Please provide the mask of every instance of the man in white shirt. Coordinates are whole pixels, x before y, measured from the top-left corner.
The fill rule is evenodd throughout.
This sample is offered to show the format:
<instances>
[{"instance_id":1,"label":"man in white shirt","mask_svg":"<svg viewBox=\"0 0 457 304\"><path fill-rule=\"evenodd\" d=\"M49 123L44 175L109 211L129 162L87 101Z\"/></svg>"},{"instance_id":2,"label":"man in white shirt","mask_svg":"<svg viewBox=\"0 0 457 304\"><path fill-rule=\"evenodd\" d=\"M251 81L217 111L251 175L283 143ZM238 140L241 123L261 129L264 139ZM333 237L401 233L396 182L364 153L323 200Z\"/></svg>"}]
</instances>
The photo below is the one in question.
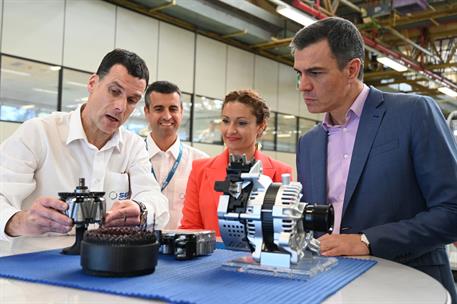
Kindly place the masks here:
<instances>
[{"instance_id":1,"label":"man in white shirt","mask_svg":"<svg viewBox=\"0 0 457 304\"><path fill-rule=\"evenodd\" d=\"M56 113L46 117L32 119L23 123L19 129L0 146L0 239L9 240L16 236L33 236L50 232L65 233L70 231L73 225L72 220L62 213L68 208L67 204L57 198L58 192L72 192L78 184L79 178L84 178L90 191L104 191L108 210L105 220L105 226L119 226L155 223L161 229L169 219L167 200L160 192L160 188L150 172L151 168L144 145L140 137L121 128L140 100L148 82L149 74L145 63L139 56L126 50L116 49L107 54L103 59L96 73L90 76L88 83L89 101L70 113Z\"/></svg>"},{"instance_id":2,"label":"man in white shirt","mask_svg":"<svg viewBox=\"0 0 457 304\"><path fill-rule=\"evenodd\" d=\"M192 160L209 157L206 153L182 143L178 135L178 131L183 117L183 109L180 90L176 85L167 81L156 81L147 88L145 95L145 104L144 111L150 127L151 132L146 139L146 143L149 156L152 166L152 171L158 182L161 187L162 193L169 199L170 220L165 228L170 229L175 229L179 226L182 216L182 210L188 177L192 168Z\"/></svg>"}]
</instances>

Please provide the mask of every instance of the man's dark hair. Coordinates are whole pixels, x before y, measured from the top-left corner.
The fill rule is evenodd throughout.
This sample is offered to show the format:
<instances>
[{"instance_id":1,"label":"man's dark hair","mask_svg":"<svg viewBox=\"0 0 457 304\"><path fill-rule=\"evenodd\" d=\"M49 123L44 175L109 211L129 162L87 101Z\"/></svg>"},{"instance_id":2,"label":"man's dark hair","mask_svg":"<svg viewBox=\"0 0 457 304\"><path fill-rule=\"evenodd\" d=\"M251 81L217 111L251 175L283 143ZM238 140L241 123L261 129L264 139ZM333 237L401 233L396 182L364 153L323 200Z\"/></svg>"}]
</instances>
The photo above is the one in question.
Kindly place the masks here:
<instances>
[{"instance_id":1,"label":"man's dark hair","mask_svg":"<svg viewBox=\"0 0 457 304\"><path fill-rule=\"evenodd\" d=\"M125 67L130 75L140 79L144 79L147 86L149 79L149 72L147 67L143 59L136 54L132 52L122 49L117 48L105 55L100 64L96 73L99 77L101 79L108 74L110 70L114 65L119 64Z\"/></svg>"},{"instance_id":2,"label":"man's dark hair","mask_svg":"<svg viewBox=\"0 0 457 304\"><path fill-rule=\"evenodd\" d=\"M168 81L155 81L148 86L145 93L145 98L144 96L146 106L149 107L150 103L151 103L150 96L152 92L157 92L163 94L171 94L176 92L181 98L181 92L178 86ZM180 97L181 105L182 108L182 102Z\"/></svg>"},{"instance_id":3,"label":"man's dark hair","mask_svg":"<svg viewBox=\"0 0 457 304\"><path fill-rule=\"evenodd\" d=\"M363 38L355 25L348 20L338 17L330 17L318 21L298 31L294 37L290 45L293 53L297 50L301 50L313 44L323 40L327 40L331 51L336 59L339 69L343 69L349 61L355 58L359 58L361 61L361 68L359 72L358 79L363 81L363 74L364 58L365 56Z\"/></svg>"}]
</instances>

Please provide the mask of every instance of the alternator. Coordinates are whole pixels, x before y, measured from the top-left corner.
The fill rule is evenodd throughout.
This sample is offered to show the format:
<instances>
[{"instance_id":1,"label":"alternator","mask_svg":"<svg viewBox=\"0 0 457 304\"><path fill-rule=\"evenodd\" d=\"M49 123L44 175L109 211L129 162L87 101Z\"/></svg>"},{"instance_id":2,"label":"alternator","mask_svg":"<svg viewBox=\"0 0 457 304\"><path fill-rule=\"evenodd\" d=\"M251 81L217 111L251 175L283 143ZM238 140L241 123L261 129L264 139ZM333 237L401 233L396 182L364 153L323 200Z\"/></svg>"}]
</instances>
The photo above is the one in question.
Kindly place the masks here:
<instances>
[{"instance_id":1,"label":"alternator","mask_svg":"<svg viewBox=\"0 0 457 304\"><path fill-rule=\"evenodd\" d=\"M262 174L262 161L247 161L245 155L241 157L230 155L230 160L227 170L227 178L223 181L216 181L215 190L225 193L219 198L218 212L219 226L225 249L251 251L254 260L264 265L287 267L298 262L307 255L318 254L320 250L319 241L313 237L314 231L326 232L331 233L333 225L334 215L332 205L316 205L300 202L302 186L299 182L290 182L290 175L285 173L282 177L282 183L273 183L270 177Z\"/></svg>"}]
</instances>

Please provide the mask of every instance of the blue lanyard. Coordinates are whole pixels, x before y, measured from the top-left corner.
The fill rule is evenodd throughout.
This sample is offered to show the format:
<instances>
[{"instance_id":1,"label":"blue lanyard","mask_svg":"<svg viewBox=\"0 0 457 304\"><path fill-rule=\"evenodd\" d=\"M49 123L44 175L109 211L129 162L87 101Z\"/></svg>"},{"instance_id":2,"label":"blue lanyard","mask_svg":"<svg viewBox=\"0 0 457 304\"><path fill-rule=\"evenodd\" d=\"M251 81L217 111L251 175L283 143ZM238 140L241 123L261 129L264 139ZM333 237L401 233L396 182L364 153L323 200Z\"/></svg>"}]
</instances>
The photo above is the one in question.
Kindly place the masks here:
<instances>
[{"instance_id":1,"label":"blue lanyard","mask_svg":"<svg viewBox=\"0 0 457 304\"><path fill-rule=\"evenodd\" d=\"M174 175L181 160L183 152L183 147L181 142L179 146L179 151L178 156L168 174L166 178L163 182L161 188L162 193L163 191L168 185ZM157 178L151 163L151 171L157 181ZM146 146L147 149L147 143L145 138Z\"/></svg>"}]
</instances>

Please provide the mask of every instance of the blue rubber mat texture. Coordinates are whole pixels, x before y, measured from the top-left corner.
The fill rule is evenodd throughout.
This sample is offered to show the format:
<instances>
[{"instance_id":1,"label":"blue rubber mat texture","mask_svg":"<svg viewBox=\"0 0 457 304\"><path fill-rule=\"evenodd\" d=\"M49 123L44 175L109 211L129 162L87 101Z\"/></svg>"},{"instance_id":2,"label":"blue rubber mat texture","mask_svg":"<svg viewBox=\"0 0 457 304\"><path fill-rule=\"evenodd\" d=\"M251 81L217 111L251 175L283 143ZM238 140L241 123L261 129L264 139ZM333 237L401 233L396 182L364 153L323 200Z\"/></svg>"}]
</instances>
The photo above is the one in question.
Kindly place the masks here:
<instances>
[{"instance_id":1,"label":"blue rubber mat texture","mask_svg":"<svg viewBox=\"0 0 457 304\"><path fill-rule=\"evenodd\" d=\"M222 262L246 255L246 253L217 249L212 255L188 261L176 261L173 257L161 256L158 264L153 274L138 277L122 278L107 278L90 276L82 272L79 256L70 256L62 255L56 250L9 256L0 258L0 277L9 278L39 283L140 298L160 300L173 303L320 303L328 297L375 265L375 261L348 258L338 258L338 264L329 271L319 274L307 281L302 281L244 273L226 271L221 268Z\"/></svg>"}]
</instances>

